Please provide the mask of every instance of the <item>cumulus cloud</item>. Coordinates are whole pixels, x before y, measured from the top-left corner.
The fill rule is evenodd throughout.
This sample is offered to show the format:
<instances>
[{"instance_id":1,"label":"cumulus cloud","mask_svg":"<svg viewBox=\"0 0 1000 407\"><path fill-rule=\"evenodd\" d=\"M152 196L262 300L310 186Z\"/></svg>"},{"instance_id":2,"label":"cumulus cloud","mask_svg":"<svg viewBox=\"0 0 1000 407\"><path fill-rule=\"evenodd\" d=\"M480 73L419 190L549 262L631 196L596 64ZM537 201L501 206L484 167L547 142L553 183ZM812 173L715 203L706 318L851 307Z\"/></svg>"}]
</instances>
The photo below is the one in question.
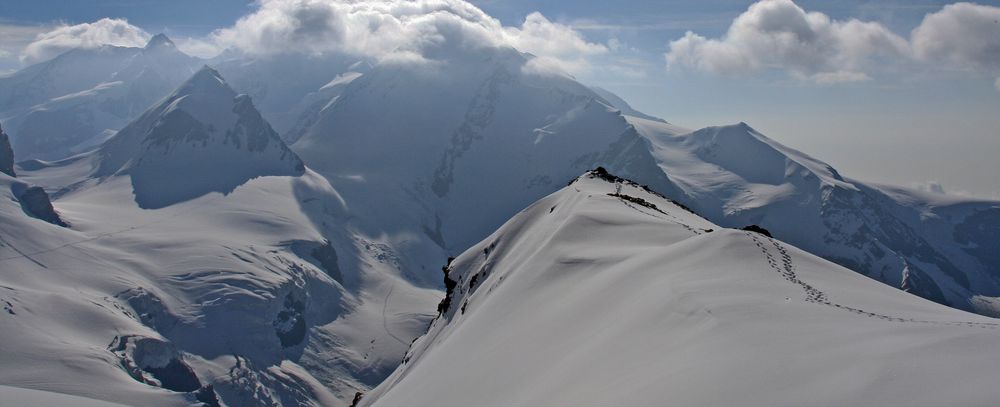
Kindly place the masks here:
<instances>
[{"instance_id":1,"label":"cumulus cloud","mask_svg":"<svg viewBox=\"0 0 1000 407\"><path fill-rule=\"evenodd\" d=\"M575 58L606 53L608 49L605 45L586 41L582 35L570 26L552 22L538 12L533 12L527 16L521 27L508 27L504 29L503 36L509 44L520 50L549 57Z\"/></svg>"},{"instance_id":2,"label":"cumulus cloud","mask_svg":"<svg viewBox=\"0 0 1000 407\"><path fill-rule=\"evenodd\" d=\"M945 6L939 11L926 15L921 23L911 34L911 41L915 56L926 63L941 64L962 69L985 72L995 75L1000 75L1000 7L989 6L963 2ZM993 83L1000 92L1000 77Z\"/></svg>"},{"instance_id":3,"label":"cumulus cloud","mask_svg":"<svg viewBox=\"0 0 1000 407\"><path fill-rule=\"evenodd\" d=\"M541 57L537 67L577 70L586 65L588 57L608 52L605 45L589 42L570 26L550 21L540 13L530 13L520 27L504 27L499 21L468 2L461 0L368 0L346 1L318 0L261 0L254 12L238 20L233 26L215 31L208 40L219 48L235 48L251 54L278 54L292 52L318 54L336 52L387 60L416 61L443 58L449 53L485 47L510 46Z\"/></svg>"},{"instance_id":4,"label":"cumulus cloud","mask_svg":"<svg viewBox=\"0 0 1000 407\"><path fill-rule=\"evenodd\" d=\"M927 14L908 39L893 33L881 24L853 19L838 21L818 12L807 12L790 0L759 0L733 21L725 35L714 40L691 32L669 44L669 52L665 55L668 67L684 67L716 74L733 75L751 73L771 69L783 70L794 77L824 84L870 80L868 73L876 63L920 63L927 67L954 68L996 76L1000 75L1000 7L963 2L947 5L938 11ZM995 84L1000 92L1000 77Z\"/></svg>"},{"instance_id":5,"label":"cumulus cloud","mask_svg":"<svg viewBox=\"0 0 1000 407\"><path fill-rule=\"evenodd\" d=\"M104 18L95 22L72 25L60 25L51 30L38 34L24 49L20 57L23 63L33 63L49 59L67 50L75 48L95 48L102 45L133 46L143 46L151 36L140 28L130 24L124 19Z\"/></svg>"},{"instance_id":6,"label":"cumulus cloud","mask_svg":"<svg viewBox=\"0 0 1000 407\"><path fill-rule=\"evenodd\" d=\"M875 59L905 56L909 51L908 42L879 24L852 19L837 21L820 12L807 12L790 0L762 0L752 5L733 21L726 34L721 39L710 39L688 31L685 36L670 43L666 59L669 67L689 67L717 74L733 75L769 69L783 70L798 78L824 83L866 80L870 78L864 72L865 67Z\"/></svg>"},{"instance_id":7,"label":"cumulus cloud","mask_svg":"<svg viewBox=\"0 0 1000 407\"><path fill-rule=\"evenodd\" d=\"M1000 70L1000 7L988 6L969 3L956 3L943 7L940 11L926 15L921 23L912 33L912 44L916 56L924 61L949 63L969 68L995 70Z\"/></svg>"}]
</instances>

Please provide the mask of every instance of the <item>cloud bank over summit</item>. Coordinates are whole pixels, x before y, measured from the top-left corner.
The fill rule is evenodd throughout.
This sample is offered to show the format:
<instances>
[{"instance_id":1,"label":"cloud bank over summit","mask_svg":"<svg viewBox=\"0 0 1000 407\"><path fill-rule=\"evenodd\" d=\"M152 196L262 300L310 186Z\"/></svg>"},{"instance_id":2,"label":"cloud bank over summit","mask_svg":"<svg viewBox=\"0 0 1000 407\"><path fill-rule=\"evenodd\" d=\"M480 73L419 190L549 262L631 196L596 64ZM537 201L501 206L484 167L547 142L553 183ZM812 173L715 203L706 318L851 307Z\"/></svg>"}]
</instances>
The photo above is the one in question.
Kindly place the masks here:
<instances>
[{"instance_id":1,"label":"cloud bank over summit","mask_svg":"<svg viewBox=\"0 0 1000 407\"><path fill-rule=\"evenodd\" d=\"M106 45L141 47L148 41L151 35L144 30L131 24L126 19L110 18L103 18L94 22L71 25L62 24L49 31L37 35L34 40L25 47L20 57L22 61L29 64L44 61L73 48L95 48Z\"/></svg>"},{"instance_id":2,"label":"cloud bank over summit","mask_svg":"<svg viewBox=\"0 0 1000 407\"><path fill-rule=\"evenodd\" d=\"M368 0L348 2L281 0L264 0L256 11L242 18L231 27L220 29L212 33L208 41L220 48L234 48L250 54L278 54L290 52L317 54L336 52L387 60L422 62L435 59L442 53L487 47L510 46L539 56L546 64L569 71L579 71L586 67L588 56L603 54L608 51L606 46L588 41L569 26L553 22L537 12L528 15L520 27L505 26L472 4L461 0L420 0L408 2L385 0Z\"/></svg>"},{"instance_id":3,"label":"cloud bank over summit","mask_svg":"<svg viewBox=\"0 0 1000 407\"><path fill-rule=\"evenodd\" d=\"M752 73L770 69L783 71L795 78L823 84L870 80L870 73L877 64L887 62L901 64L917 62L944 67L983 72L993 75L1000 73L1000 23L1000 7L963 3L948 4L940 10L926 15L920 25L913 30L909 39L895 33L880 23L864 21L852 18L840 22L821 12L805 10L790 0L763 0L755 3L735 19L722 37L712 39L689 31L681 38L670 42L665 58L669 67L685 67L714 74L733 75Z\"/></svg>"}]
</instances>

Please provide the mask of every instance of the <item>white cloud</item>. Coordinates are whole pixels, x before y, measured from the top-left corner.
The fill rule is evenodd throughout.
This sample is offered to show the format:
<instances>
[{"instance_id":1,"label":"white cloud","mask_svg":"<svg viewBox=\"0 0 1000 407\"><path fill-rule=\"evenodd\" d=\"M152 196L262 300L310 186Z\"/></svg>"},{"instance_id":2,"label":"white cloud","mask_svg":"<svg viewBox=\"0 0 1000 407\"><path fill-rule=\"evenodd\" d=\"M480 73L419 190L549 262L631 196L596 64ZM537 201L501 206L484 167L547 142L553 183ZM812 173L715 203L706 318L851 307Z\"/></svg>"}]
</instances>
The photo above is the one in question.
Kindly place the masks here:
<instances>
[{"instance_id":1,"label":"white cloud","mask_svg":"<svg viewBox=\"0 0 1000 407\"><path fill-rule=\"evenodd\" d=\"M143 46L150 37L148 33L122 19L104 18L95 22L72 25L60 25L49 31L38 34L31 43L26 46L21 54L21 60L26 63L33 63L51 58L67 50L75 48L95 48L105 44L121 46Z\"/></svg>"},{"instance_id":2,"label":"white cloud","mask_svg":"<svg viewBox=\"0 0 1000 407\"><path fill-rule=\"evenodd\" d=\"M926 15L921 23L911 34L911 40L915 56L922 61L929 64L935 64L1000 76L1000 7L981 5L963 2L945 6L940 11ZM996 77L994 84L996 90L1000 93L1000 77Z\"/></svg>"},{"instance_id":3,"label":"white cloud","mask_svg":"<svg viewBox=\"0 0 1000 407\"><path fill-rule=\"evenodd\" d=\"M935 12L927 14L907 40L878 23L850 19L838 22L819 12L807 12L790 0L760 0L752 5L732 22L726 34L719 39L710 39L691 32L669 44L669 52L665 55L668 67L686 67L715 74L732 75L751 73L772 69L782 70L794 77L823 84L872 80L868 73L876 63L902 64L918 62L929 68L955 68L1000 76L1000 7L981 5L966 2L950 4ZM1000 77L995 86L1000 90Z\"/></svg>"},{"instance_id":4,"label":"white cloud","mask_svg":"<svg viewBox=\"0 0 1000 407\"><path fill-rule=\"evenodd\" d=\"M577 71L586 65L589 57L607 52L606 46L588 41L569 26L553 22L538 13L528 15L521 27L504 27L499 21L468 2L460 0L417 0L411 1L383 0L334 1L330 0L260 0L258 9L237 21L233 26L215 31L207 41L197 45L206 50L206 44L214 44L217 49L234 48L253 54L276 54L295 52L318 54L333 52L370 57L380 60L418 61L425 59L444 59L448 54L486 47L511 46L544 59L536 65Z\"/></svg>"},{"instance_id":5,"label":"white cloud","mask_svg":"<svg viewBox=\"0 0 1000 407\"><path fill-rule=\"evenodd\" d=\"M980 70L1000 71L1000 7L988 6L969 3L956 3L943 7L940 11L926 15L921 24L912 32L911 39L915 55L923 61L934 63L948 63L961 67Z\"/></svg>"},{"instance_id":6,"label":"white cloud","mask_svg":"<svg viewBox=\"0 0 1000 407\"><path fill-rule=\"evenodd\" d=\"M542 56L551 57L578 58L606 53L609 49L603 44L587 42L580 33L569 26L552 22L538 12L533 12L526 17L524 22L520 28L512 27L506 27L503 33L507 43L519 50Z\"/></svg>"},{"instance_id":7,"label":"white cloud","mask_svg":"<svg viewBox=\"0 0 1000 407\"><path fill-rule=\"evenodd\" d=\"M211 58L218 55L222 50L215 43L203 38L183 37L178 37L176 38L170 37L180 51L190 55L202 58Z\"/></svg>"},{"instance_id":8,"label":"white cloud","mask_svg":"<svg viewBox=\"0 0 1000 407\"><path fill-rule=\"evenodd\" d=\"M669 67L683 66L718 74L735 75L770 69L784 70L794 77L825 83L865 80L870 79L864 71L874 60L908 55L909 48L906 40L877 23L850 19L846 21L833 20L823 13L806 11L790 0L762 0L752 5L733 21L724 37L717 39L709 39L691 32L669 44L670 50L665 56Z\"/></svg>"}]
</instances>

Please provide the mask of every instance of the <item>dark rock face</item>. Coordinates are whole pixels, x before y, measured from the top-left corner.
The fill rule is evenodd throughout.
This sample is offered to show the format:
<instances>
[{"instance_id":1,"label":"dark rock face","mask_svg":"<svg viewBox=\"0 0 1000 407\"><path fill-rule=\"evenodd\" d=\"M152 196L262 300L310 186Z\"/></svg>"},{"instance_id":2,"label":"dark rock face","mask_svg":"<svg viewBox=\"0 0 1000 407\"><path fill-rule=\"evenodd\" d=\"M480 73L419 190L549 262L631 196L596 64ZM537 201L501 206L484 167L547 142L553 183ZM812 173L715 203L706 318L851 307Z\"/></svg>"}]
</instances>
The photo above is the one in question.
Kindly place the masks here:
<instances>
[{"instance_id":1,"label":"dark rock face","mask_svg":"<svg viewBox=\"0 0 1000 407\"><path fill-rule=\"evenodd\" d=\"M444 283L446 290L446 295L438 305L438 311L439 315L443 315L448 312L449 309L454 296L454 292L458 282L450 278L449 273L451 264L454 258L449 258L446 266L442 267L442 271L444 275Z\"/></svg>"},{"instance_id":2,"label":"dark rock face","mask_svg":"<svg viewBox=\"0 0 1000 407\"><path fill-rule=\"evenodd\" d=\"M23 211L30 216L37 218L58 226L66 227L69 225L62 220L52 205L49 197L43 188L36 186L29 186L23 185L19 188L15 188L14 194L21 205Z\"/></svg>"},{"instance_id":3,"label":"dark rock face","mask_svg":"<svg viewBox=\"0 0 1000 407\"><path fill-rule=\"evenodd\" d=\"M151 375L160 382L161 386L166 389L178 392L191 392L201 389L201 384L197 377L190 367L175 358L170 360L165 366L147 366L143 370Z\"/></svg>"},{"instance_id":4,"label":"dark rock face","mask_svg":"<svg viewBox=\"0 0 1000 407\"><path fill-rule=\"evenodd\" d=\"M194 392L195 399L203 403L209 407L221 407L218 397L212 385L207 385Z\"/></svg>"},{"instance_id":5,"label":"dark rock face","mask_svg":"<svg viewBox=\"0 0 1000 407\"><path fill-rule=\"evenodd\" d=\"M14 157L9 138L9 137L0 127L0 171L12 177L16 177L16 175L13 167L14 163Z\"/></svg>"},{"instance_id":6,"label":"dark rock face","mask_svg":"<svg viewBox=\"0 0 1000 407\"><path fill-rule=\"evenodd\" d=\"M764 235L768 237L773 237L769 231L757 225L751 225L741 228L741 230L743 230L758 233Z\"/></svg>"},{"instance_id":7,"label":"dark rock face","mask_svg":"<svg viewBox=\"0 0 1000 407\"><path fill-rule=\"evenodd\" d=\"M115 336L107 350L119 358L119 364L130 376L138 382L176 392L192 394L196 400L210 407L219 407L220 403L212 385L204 385L190 366L184 362L183 358L171 344L157 339L133 335Z\"/></svg>"},{"instance_id":8,"label":"dark rock face","mask_svg":"<svg viewBox=\"0 0 1000 407\"><path fill-rule=\"evenodd\" d=\"M303 341L306 335L307 328L304 315L305 309L305 305L303 301L296 299L290 292L284 301L283 308L278 314L276 318L273 322L273 326L276 334L282 346L286 348L298 345Z\"/></svg>"},{"instance_id":9,"label":"dark rock face","mask_svg":"<svg viewBox=\"0 0 1000 407\"><path fill-rule=\"evenodd\" d=\"M324 245L316 246L311 252L312 257L318 261L323 269L333 279L342 284L344 283L343 276L339 267L337 254L331 243L327 240Z\"/></svg>"}]
</instances>

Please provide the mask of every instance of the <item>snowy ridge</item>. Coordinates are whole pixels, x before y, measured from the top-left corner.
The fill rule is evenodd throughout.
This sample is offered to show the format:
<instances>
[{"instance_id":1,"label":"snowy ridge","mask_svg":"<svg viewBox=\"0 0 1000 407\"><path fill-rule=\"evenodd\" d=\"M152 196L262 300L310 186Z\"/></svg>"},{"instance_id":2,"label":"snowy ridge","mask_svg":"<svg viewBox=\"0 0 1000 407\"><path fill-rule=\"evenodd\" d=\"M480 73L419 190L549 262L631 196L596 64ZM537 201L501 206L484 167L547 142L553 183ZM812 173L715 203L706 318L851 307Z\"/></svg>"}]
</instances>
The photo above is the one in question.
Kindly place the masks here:
<instances>
[{"instance_id":1,"label":"snowy ridge","mask_svg":"<svg viewBox=\"0 0 1000 407\"><path fill-rule=\"evenodd\" d=\"M744 123L730 126L712 127L685 134L677 134L676 129L651 121L629 117L630 122L653 144L652 152L659 166L670 178L670 191L679 191L676 198L718 224L731 227L758 223L779 237L804 249L891 285L944 304L989 315L998 315L991 298L1000 296L1000 271L997 267L995 232L1000 225L1000 202L934 198L900 188L888 188L845 178L829 165L767 138Z\"/></svg>"},{"instance_id":2,"label":"snowy ridge","mask_svg":"<svg viewBox=\"0 0 1000 407\"><path fill-rule=\"evenodd\" d=\"M450 305L411 349L403 365L388 380L362 399L363 406L446 405L655 405L669 399L672 405L746 405L751 406L988 404L1000 394L989 385L986 373L996 361L998 324L991 319L947 308L890 288L783 243L752 232L723 229L634 184L591 172L559 191L529 206L489 237L457 258L446 269L451 288ZM949 377L948 385L941 385L940 377Z\"/></svg>"}]
</instances>

